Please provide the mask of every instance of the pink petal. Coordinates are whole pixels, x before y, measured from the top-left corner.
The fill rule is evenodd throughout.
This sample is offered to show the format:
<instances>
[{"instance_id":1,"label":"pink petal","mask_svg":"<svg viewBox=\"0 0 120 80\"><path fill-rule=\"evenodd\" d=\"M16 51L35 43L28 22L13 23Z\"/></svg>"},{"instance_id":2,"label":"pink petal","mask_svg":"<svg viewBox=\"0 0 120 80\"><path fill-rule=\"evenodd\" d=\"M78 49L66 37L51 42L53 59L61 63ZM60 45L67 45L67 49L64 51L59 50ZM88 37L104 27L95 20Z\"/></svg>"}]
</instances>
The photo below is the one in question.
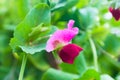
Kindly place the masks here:
<instances>
[{"instance_id":1,"label":"pink petal","mask_svg":"<svg viewBox=\"0 0 120 80\"><path fill-rule=\"evenodd\" d=\"M73 30L65 29L63 30L57 30L50 38L47 42L46 50L49 52L52 51L57 48L57 45L61 45L59 44L64 45L65 45L69 43L72 39L73 38L74 38L76 34Z\"/></svg>"},{"instance_id":2,"label":"pink petal","mask_svg":"<svg viewBox=\"0 0 120 80\"><path fill-rule=\"evenodd\" d=\"M74 22L76 21L73 20L69 20L68 25L67 23L68 29L72 29L73 25L74 27Z\"/></svg>"},{"instance_id":3,"label":"pink petal","mask_svg":"<svg viewBox=\"0 0 120 80\"><path fill-rule=\"evenodd\" d=\"M69 44L65 46L60 50L59 55L63 62L71 64L73 64L73 63L75 59L79 54L79 52L83 50L82 48L74 44Z\"/></svg>"}]
</instances>

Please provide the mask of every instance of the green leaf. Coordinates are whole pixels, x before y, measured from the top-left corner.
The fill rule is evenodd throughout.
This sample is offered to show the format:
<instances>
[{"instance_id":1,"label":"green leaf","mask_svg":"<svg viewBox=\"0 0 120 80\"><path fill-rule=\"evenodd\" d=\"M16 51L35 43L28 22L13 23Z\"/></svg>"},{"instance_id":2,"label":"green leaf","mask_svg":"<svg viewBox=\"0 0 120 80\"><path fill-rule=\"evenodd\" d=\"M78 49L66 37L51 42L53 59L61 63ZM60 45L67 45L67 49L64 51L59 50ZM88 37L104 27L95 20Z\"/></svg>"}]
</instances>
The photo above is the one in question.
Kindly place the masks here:
<instances>
[{"instance_id":1,"label":"green leaf","mask_svg":"<svg viewBox=\"0 0 120 80\"><path fill-rule=\"evenodd\" d=\"M39 44L42 42L36 43L38 44L33 44L34 41L36 41L36 39L41 38L40 34L41 34L45 31L41 31L43 28L49 28L50 22L50 11L49 7L45 4L39 4L35 6L27 15L23 21L19 24L18 25L15 30L14 33L14 37L11 39L10 44L11 48L12 46L13 51L17 51L15 50L19 47L23 49L23 51L27 52L25 53L29 53L33 54L39 51L44 50L42 49L46 47L42 45ZM31 37L30 34L32 33L33 35L33 33L37 35L39 35L38 37L31 41ZM38 34L34 33L34 30L36 30L35 27L38 28L40 28L40 31L38 32L36 33ZM44 26L37 27L39 26L37 25L41 25L44 24ZM31 49L33 50L30 50Z\"/></svg>"},{"instance_id":2,"label":"green leaf","mask_svg":"<svg viewBox=\"0 0 120 80\"><path fill-rule=\"evenodd\" d=\"M86 69L87 68L86 65L85 59L83 53L80 53L78 57L77 55L77 58L76 58L74 63L73 64L69 64L65 63L60 64L61 69L66 72L77 74L82 75L80 74L84 74L83 73Z\"/></svg>"},{"instance_id":3,"label":"green leaf","mask_svg":"<svg viewBox=\"0 0 120 80\"><path fill-rule=\"evenodd\" d=\"M23 51L27 53L34 54L37 52L39 52L45 49L47 40L48 40L48 38L50 35L51 34L57 30L58 29L54 26L50 26L51 28L51 29L48 33L48 29L47 31L44 31L44 28L40 29L42 28L38 29L39 27L40 26L34 28L34 29L30 34L30 38L28 39L33 40L34 40L33 43L34 44L36 45L21 46L19 46ZM41 34L39 34L40 32L38 31L41 31ZM35 37L35 41L34 39Z\"/></svg>"},{"instance_id":4,"label":"green leaf","mask_svg":"<svg viewBox=\"0 0 120 80\"><path fill-rule=\"evenodd\" d=\"M100 76L98 72L97 72L93 69L89 69L78 79L76 80L100 80ZM106 80L107 80L107 79L106 78Z\"/></svg>"},{"instance_id":5,"label":"green leaf","mask_svg":"<svg viewBox=\"0 0 120 80\"><path fill-rule=\"evenodd\" d=\"M68 74L70 73L63 72L59 70L57 70L50 68L52 69L50 69L43 75L42 80L72 80L76 78L78 78L78 76L73 74Z\"/></svg>"}]
</instances>

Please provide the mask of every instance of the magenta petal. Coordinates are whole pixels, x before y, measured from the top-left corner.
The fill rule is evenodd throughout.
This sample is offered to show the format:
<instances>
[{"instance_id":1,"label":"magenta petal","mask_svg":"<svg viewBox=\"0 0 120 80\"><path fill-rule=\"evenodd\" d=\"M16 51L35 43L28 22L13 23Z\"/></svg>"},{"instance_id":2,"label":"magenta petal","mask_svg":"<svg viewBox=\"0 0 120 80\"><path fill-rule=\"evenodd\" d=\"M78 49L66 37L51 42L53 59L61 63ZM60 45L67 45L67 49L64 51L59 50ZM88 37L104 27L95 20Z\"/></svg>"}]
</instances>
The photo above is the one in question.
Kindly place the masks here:
<instances>
[{"instance_id":1,"label":"magenta petal","mask_svg":"<svg viewBox=\"0 0 120 80\"><path fill-rule=\"evenodd\" d=\"M77 34L78 34L79 29L76 27L73 28L74 24L75 21L73 20L69 20L68 25L67 23L68 29L69 29L73 31Z\"/></svg>"},{"instance_id":2,"label":"magenta petal","mask_svg":"<svg viewBox=\"0 0 120 80\"><path fill-rule=\"evenodd\" d=\"M68 29L72 29L73 25L74 27L74 22L76 21L73 20L69 20L68 25L67 23Z\"/></svg>"},{"instance_id":3,"label":"magenta petal","mask_svg":"<svg viewBox=\"0 0 120 80\"><path fill-rule=\"evenodd\" d=\"M65 46L59 51L59 55L63 62L71 64L73 64L74 61L77 56L78 56L79 52L83 50L83 49L75 44L69 44Z\"/></svg>"},{"instance_id":4,"label":"magenta petal","mask_svg":"<svg viewBox=\"0 0 120 80\"><path fill-rule=\"evenodd\" d=\"M118 8L119 9L114 9L111 7L110 6L109 10L112 14L113 17L118 21L120 18L120 9Z\"/></svg>"}]
</instances>

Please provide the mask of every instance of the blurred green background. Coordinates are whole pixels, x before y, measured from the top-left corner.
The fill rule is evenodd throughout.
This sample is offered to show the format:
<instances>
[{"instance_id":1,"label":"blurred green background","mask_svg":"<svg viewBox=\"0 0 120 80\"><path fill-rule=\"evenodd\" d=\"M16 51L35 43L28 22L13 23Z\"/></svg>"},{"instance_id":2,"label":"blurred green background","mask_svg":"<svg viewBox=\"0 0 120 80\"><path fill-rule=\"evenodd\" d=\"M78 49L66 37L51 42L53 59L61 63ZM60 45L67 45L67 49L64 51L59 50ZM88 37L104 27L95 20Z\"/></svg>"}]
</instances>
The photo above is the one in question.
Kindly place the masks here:
<instances>
[{"instance_id":1,"label":"blurred green background","mask_svg":"<svg viewBox=\"0 0 120 80\"><path fill-rule=\"evenodd\" d=\"M112 0L0 0L0 80L18 80L19 72L24 52L31 52L31 54L29 54L25 70L24 79L25 80L120 80L120 21L115 21L108 9ZM69 65L71 64L61 63L60 61L57 57L53 57L52 53L48 54L44 49L46 47L41 47L32 48L32 50L22 46L21 48L16 51L14 51L11 47L13 44L10 46L10 41L13 36L16 27L20 26L17 24L21 23L21 31L22 30L21 34L27 31L27 28L24 32L23 26L27 25L27 21L31 20L30 21L28 26L38 20L34 20L34 16L38 17L43 20L43 24L45 21L45 27L47 24L48 31L43 32L40 36L47 36L47 35L52 33L57 29L61 29L66 28L67 22L71 19L75 20L75 25L73 26L77 26L80 30L78 35L71 42L75 43L80 46L84 49L82 53L77 57L74 63L75 64ZM43 3L49 6L49 11L48 11L47 7L45 11L42 5L40 7L41 12L37 14L32 10L35 6L39 4L39 3ZM46 40L41 40L39 44L44 43L47 41L47 37ZM94 66L97 61L98 69L96 70ZM42 10L47 13L42 16ZM34 38L36 41L36 37L39 38L39 36L35 36ZM15 42L15 44L19 44L19 40L18 42ZM96 60L94 56L98 56ZM25 23L22 26L21 22ZM17 29L16 28L16 32L15 35L17 33ZM32 35L32 39L33 37L35 35ZM31 10L31 14L30 16L30 12ZM28 15L25 19L26 15ZM43 29L43 27L39 29ZM33 50L33 56L32 54L31 56ZM50 16L49 13L50 10ZM19 36L18 33L17 36ZM39 25L34 25L37 26ZM25 39L20 39L23 40Z\"/></svg>"}]
</instances>

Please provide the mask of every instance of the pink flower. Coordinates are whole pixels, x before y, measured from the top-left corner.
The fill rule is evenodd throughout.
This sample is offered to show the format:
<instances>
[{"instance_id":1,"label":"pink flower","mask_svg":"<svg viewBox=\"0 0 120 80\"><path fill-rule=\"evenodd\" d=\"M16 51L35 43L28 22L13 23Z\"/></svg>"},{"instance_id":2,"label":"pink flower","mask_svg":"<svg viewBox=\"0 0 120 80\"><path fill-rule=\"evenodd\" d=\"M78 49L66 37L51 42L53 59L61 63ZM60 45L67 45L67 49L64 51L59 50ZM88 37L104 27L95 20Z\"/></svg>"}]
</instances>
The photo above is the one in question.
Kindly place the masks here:
<instances>
[{"instance_id":1,"label":"pink flower","mask_svg":"<svg viewBox=\"0 0 120 80\"><path fill-rule=\"evenodd\" d=\"M66 29L62 30L58 30L55 32L53 34L47 42L46 51L49 52L54 50L59 47L61 47L68 44L72 39L73 38L74 38L76 34L78 34L79 29L77 27L73 28L74 20L70 20L68 24L68 27Z\"/></svg>"},{"instance_id":2,"label":"pink flower","mask_svg":"<svg viewBox=\"0 0 120 80\"><path fill-rule=\"evenodd\" d=\"M115 19L117 22L120 18L120 9L118 8L119 9L115 9L111 7L110 6L109 11L110 11L112 15Z\"/></svg>"},{"instance_id":3,"label":"pink flower","mask_svg":"<svg viewBox=\"0 0 120 80\"><path fill-rule=\"evenodd\" d=\"M58 30L55 32L53 34L48 40L47 42L46 49L47 52L50 52L57 49L60 49L58 53L60 57L63 61L64 62L72 64L75 58L79 53L79 52L83 49L78 46L74 44L69 44L69 43L78 33L79 29L76 27L73 28L74 22L74 20L70 20L67 25L68 27L67 28L62 30ZM71 51L72 49L74 51ZM69 50L70 48L71 50Z\"/></svg>"}]
</instances>

